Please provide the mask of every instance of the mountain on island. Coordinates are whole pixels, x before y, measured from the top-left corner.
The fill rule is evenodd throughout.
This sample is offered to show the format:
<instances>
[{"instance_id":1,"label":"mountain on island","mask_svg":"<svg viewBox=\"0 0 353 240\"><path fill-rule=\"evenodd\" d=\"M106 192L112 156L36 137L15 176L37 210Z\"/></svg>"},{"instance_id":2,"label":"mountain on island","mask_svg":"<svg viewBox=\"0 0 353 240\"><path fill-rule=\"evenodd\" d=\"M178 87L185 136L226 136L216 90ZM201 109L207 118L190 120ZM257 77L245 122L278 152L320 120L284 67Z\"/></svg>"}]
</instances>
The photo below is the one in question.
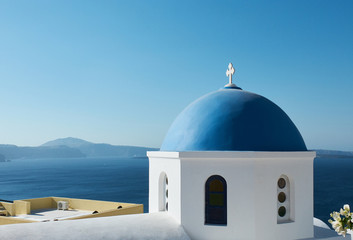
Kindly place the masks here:
<instances>
[{"instance_id":1,"label":"mountain on island","mask_svg":"<svg viewBox=\"0 0 353 240\"><path fill-rule=\"evenodd\" d=\"M104 143L94 143L76 138L69 137L67 138L61 138L47 142L40 146L36 147L21 147L13 145L0 144L0 163L14 159L23 158L71 158L94 157L146 157L146 151L157 151L160 149L154 148L131 146L112 145ZM341 151L324 150L318 149L320 150L314 150L317 154L317 158L353 158L353 152Z\"/></svg>"},{"instance_id":2,"label":"mountain on island","mask_svg":"<svg viewBox=\"0 0 353 240\"><path fill-rule=\"evenodd\" d=\"M40 146L43 147L53 147L64 146L72 148L77 149L88 157L145 157L147 151L157 151L160 149L154 148L142 147L132 146L112 145L104 143L95 143L89 142L81 139L69 137L67 138L63 138L50 141Z\"/></svg>"},{"instance_id":3,"label":"mountain on island","mask_svg":"<svg viewBox=\"0 0 353 240\"><path fill-rule=\"evenodd\" d=\"M54 140L37 147L21 147L13 145L0 144L0 162L8 160L23 158L65 158L98 157L146 157L146 151L158 151L158 148L152 148L132 146L118 146L102 143L99 144L86 141L81 139L68 137Z\"/></svg>"},{"instance_id":4,"label":"mountain on island","mask_svg":"<svg viewBox=\"0 0 353 240\"><path fill-rule=\"evenodd\" d=\"M337 158L353 158L353 152L345 151L327 150L319 149L314 150L312 151L316 151L317 155L317 157Z\"/></svg>"},{"instance_id":5,"label":"mountain on island","mask_svg":"<svg viewBox=\"0 0 353 240\"><path fill-rule=\"evenodd\" d=\"M9 160L23 158L64 158L81 157L85 157L85 155L80 151L78 149L72 148L66 146L48 147L21 147L14 145L0 145L0 154L4 156L5 160Z\"/></svg>"},{"instance_id":6,"label":"mountain on island","mask_svg":"<svg viewBox=\"0 0 353 240\"><path fill-rule=\"evenodd\" d=\"M55 140L49 141L41 145L42 146L46 147L61 146L65 146L73 148L77 148L84 145L91 145L95 144L78 138L68 137L66 138L60 138Z\"/></svg>"}]
</instances>

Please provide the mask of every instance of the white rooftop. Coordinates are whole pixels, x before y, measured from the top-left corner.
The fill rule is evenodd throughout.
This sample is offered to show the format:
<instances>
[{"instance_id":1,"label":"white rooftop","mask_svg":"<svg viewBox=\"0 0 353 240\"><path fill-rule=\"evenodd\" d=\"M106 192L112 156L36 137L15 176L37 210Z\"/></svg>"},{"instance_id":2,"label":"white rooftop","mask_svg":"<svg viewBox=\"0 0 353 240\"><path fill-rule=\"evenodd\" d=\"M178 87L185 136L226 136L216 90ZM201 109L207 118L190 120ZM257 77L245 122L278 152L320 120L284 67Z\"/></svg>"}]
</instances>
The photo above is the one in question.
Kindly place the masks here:
<instances>
[{"instance_id":1,"label":"white rooftop","mask_svg":"<svg viewBox=\"0 0 353 240\"><path fill-rule=\"evenodd\" d=\"M18 218L25 219L42 222L49 221L55 221L62 220L70 218L75 217L86 215L91 215L93 211L77 210L67 210L47 209L40 209L38 210L33 210L32 209L31 214L12 216L14 217L9 216L12 218Z\"/></svg>"},{"instance_id":2,"label":"white rooftop","mask_svg":"<svg viewBox=\"0 0 353 240\"><path fill-rule=\"evenodd\" d=\"M65 221L45 222L4 225L0 226L1 239L12 240L45 240L49 239L54 240L97 240L101 239L108 240L125 239L123 240L134 239L148 239L159 240L163 239L176 240L190 240L182 227L171 217L164 213L153 213L149 214L143 214L125 215L110 217L106 217L86 219L71 221Z\"/></svg>"},{"instance_id":3,"label":"white rooftop","mask_svg":"<svg viewBox=\"0 0 353 240\"><path fill-rule=\"evenodd\" d=\"M71 221L65 221L45 222L18 224L4 225L0 226L1 239L14 240L39 240L43 239L60 240L92 240L103 239L107 240L120 239L147 239L160 240L164 239L173 240L190 240L182 226L175 221L173 217L164 212L157 213L128 215L108 217L86 219ZM314 230L315 238L306 240L322 239L331 240L346 240L350 237L345 238L337 235L334 231L329 229L327 225L318 219L314 219Z\"/></svg>"}]
</instances>

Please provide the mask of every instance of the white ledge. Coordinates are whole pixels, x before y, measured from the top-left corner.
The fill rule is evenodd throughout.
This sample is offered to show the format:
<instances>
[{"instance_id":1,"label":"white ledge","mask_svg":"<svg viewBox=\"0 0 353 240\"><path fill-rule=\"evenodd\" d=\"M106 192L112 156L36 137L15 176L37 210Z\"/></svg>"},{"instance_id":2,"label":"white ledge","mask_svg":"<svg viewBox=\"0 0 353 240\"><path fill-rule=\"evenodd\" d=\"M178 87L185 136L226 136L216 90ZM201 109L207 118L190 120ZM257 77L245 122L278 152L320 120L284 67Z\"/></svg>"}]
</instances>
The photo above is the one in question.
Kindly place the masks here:
<instances>
[{"instance_id":1,"label":"white ledge","mask_svg":"<svg viewBox=\"0 0 353 240\"><path fill-rule=\"evenodd\" d=\"M148 157L157 158L313 158L316 156L316 152L314 151L278 152L268 152L262 151L264 152L252 151L198 151L178 152L174 152L152 151L148 151L147 154Z\"/></svg>"}]
</instances>

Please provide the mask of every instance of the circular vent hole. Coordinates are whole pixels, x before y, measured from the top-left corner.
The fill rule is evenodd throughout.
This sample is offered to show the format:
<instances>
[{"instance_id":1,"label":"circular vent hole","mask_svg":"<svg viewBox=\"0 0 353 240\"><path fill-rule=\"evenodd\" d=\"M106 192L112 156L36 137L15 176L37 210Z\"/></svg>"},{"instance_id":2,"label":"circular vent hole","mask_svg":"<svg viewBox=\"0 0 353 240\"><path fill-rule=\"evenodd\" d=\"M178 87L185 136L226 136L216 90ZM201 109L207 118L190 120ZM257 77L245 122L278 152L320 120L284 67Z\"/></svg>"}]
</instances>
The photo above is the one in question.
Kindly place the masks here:
<instances>
[{"instance_id":1,"label":"circular vent hole","mask_svg":"<svg viewBox=\"0 0 353 240\"><path fill-rule=\"evenodd\" d=\"M284 192L280 192L278 195L278 201L281 203L285 202L286 198L286 194Z\"/></svg>"},{"instance_id":2,"label":"circular vent hole","mask_svg":"<svg viewBox=\"0 0 353 240\"><path fill-rule=\"evenodd\" d=\"M285 188L286 184L286 182L284 178L280 178L278 181L278 187L281 189Z\"/></svg>"},{"instance_id":3,"label":"circular vent hole","mask_svg":"<svg viewBox=\"0 0 353 240\"><path fill-rule=\"evenodd\" d=\"M284 217L286 214L286 208L283 206L281 206L278 210L278 214L280 217Z\"/></svg>"}]
</instances>

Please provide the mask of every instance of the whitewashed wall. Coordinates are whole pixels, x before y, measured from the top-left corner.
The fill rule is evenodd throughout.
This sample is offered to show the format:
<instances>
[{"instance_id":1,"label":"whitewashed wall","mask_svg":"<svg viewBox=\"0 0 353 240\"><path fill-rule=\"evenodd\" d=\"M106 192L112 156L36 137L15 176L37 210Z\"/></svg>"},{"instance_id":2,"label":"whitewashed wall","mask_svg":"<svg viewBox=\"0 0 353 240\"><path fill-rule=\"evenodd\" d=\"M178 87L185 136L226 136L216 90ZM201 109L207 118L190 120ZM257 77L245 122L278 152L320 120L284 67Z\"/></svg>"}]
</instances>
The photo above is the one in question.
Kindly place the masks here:
<instances>
[{"instance_id":1,"label":"whitewashed wall","mask_svg":"<svg viewBox=\"0 0 353 240\"><path fill-rule=\"evenodd\" d=\"M159 177L162 172L165 172L168 178L168 189L169 193L168 202L168 211L177 221L177 222L181 223L181 213L180 206L181 208L180 195L181 197L180 186L181 182L180 177L180 160L177 158L178 154L172 153L164 154L165 158L161 158L157 155L157 157L149 157L149 211L150 213L159 211L159 205L158 207L159 199ZM150 152L152 153L160 153L158 152Z\"/></svg>"},{"instance_id":2,"label":"whitewashed wall","mask_svg":"<svg viewBox=\"0 0 353 240\"><path fill-rule=\"evenodd\" d=\"M169 213L179 221L192 239L266 239L270 240L277 239L296 239L313 237L313 159L316 153L310 152L179 152L149 152L150 164L150 212L158 211L158 179L161 172L166 172L169 180ZM227 226L204 225L205 182L211 175L220 175L227 181ZM294 221L289 223L277 224L277 180L283 173L290 178L291 192L291 216Z\"/></svg>"}]
</instances>

